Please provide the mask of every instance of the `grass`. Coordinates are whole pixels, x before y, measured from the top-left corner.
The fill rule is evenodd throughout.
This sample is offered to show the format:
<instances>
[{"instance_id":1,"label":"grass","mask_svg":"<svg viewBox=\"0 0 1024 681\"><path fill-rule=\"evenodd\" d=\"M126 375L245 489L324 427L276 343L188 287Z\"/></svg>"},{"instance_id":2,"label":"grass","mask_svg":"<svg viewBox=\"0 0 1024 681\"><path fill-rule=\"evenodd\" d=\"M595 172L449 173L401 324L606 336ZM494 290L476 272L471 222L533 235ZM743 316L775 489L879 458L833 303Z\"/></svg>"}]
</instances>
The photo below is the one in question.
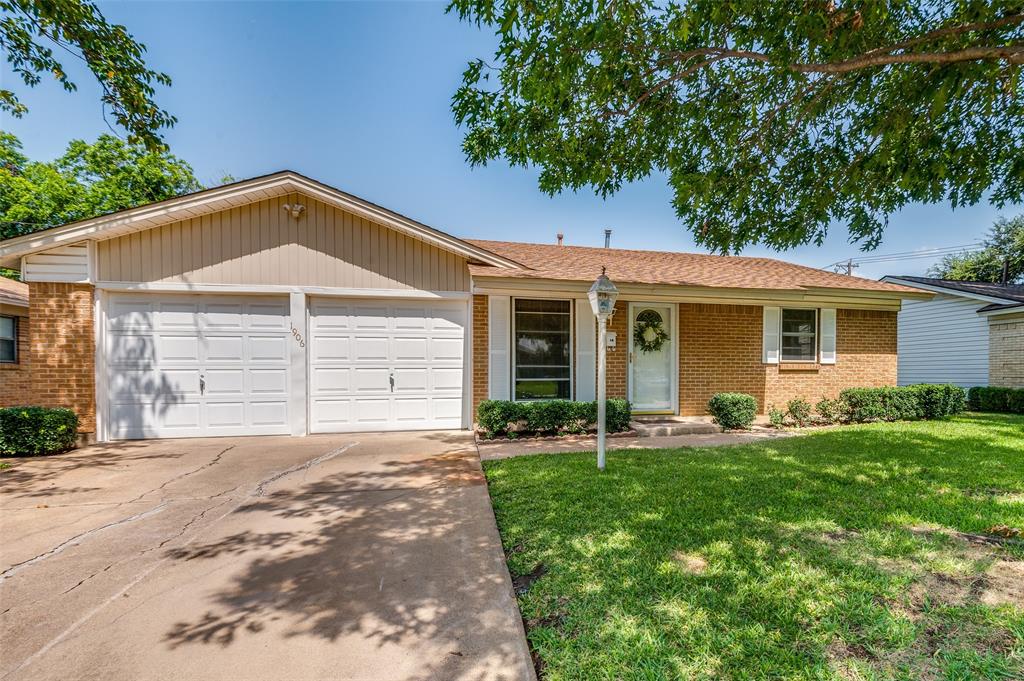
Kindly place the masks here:
<instances>
[{"instance_id":1,"label":"grass","mask_svg":"<svg viewBox=\"0 0 1024 681\"><path fill-rule=\"evenodd\" d=\"M494 507L512 575L541 574L520 596L519 603L539 669L545 679L1021 679L1024 670L1024 545L979 543L966 535L985 535L995 525L1024 528L1024 417L1001 415L966 415L945 421L854 426L757 444L730 447L611 451L607 473L597 473L593 453L528 456L484 463Z\"/></svg>"}]
</instances>

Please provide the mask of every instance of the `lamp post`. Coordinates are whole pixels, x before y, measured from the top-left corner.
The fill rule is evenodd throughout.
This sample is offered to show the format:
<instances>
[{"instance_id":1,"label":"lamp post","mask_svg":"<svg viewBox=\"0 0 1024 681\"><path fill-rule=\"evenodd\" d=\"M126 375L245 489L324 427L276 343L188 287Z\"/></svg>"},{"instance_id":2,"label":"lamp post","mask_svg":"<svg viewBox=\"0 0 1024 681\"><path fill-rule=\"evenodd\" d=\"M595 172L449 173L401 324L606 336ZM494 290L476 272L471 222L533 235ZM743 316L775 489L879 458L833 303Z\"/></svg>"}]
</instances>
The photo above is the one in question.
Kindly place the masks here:
<instances>
[{"instance_id":1,"label":"lamp post","mask_svg":"<svg viewBox=\"0 0 1024 681\"><path fill-rule=\"evenodd\" d=\"M597 383L598 435L598 467L601 472L605 469L606 455L606 360L607 336L607 320L614 312L614 307L619 291L606 275L604 266L602 272L589 290L588 295L593 311L598 320L598 374Z\"/></svg>"}]
</instances>

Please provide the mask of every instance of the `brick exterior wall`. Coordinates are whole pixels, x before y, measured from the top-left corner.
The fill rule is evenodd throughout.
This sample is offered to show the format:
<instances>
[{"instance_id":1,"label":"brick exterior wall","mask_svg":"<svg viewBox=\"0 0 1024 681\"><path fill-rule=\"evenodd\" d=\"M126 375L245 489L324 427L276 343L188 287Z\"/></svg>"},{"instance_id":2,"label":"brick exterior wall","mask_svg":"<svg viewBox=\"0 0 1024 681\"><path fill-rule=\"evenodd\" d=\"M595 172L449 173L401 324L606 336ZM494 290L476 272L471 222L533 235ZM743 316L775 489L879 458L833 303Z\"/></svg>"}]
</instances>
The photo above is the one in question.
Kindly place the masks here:
<instances>
[{"instance_id":1,"label":"brick exterior wall","mask_svg":"<svg viewBox=\"0 0 1024 681\"><path fill-rule=\"evenodd\" d=\"M835 365L816 365L805 370L793 370L788 367L801 365L766 365L765 404L784 408L788 401L795 398L804 398L813 405L823 397L837 398L841 390L848 387L877 387L897 384L897 313L883 311L838 309L836 324L836 342L837 360Z\"/></svg>"},{"instance_id":2,"label":"brick exterior wall","mask_svg":"<svg viewBox=\"0 0 1024 681\"><path fill-rule=\"evenodd\" d=\"M712 304L679 304L679 364L680 370L679 393L681 415L705 415L707 401L717 392L743 392L753 395L758 403L759 410L763 410L765 398L765 366L762 362L762 344L761 335L763 312L761 306L718 305Z\"/></svg>"},{"instance_id":3,"label":"brick exterior wall","mask_svg":"<svg viewBox=\"0 0 1024 681\"><path fill-rule=\"evenodd\" d=\"M1020 316L1015 315L1012 319L993 318L990 322L989 331L989 382L992 386L1024 388L1024 315Z\"/></svg>"},{"instance_id":4,"label":"brick exterior wall","mask_svg":"<svg viewBox=\"0 0 1024 681\"><path fill-rule=\"evenodd\" d=\"M791 399L800 397L814 403L824 396L835 398L843 388L895 385L897 379L896 312L842 309L837 310L836 365L767 365L762 362L762 306L683 303L678 306L679 334L679 414L686 416L705 416L707 401L717 392L744 392L754 396L762 414L771 403L783 407ZM619 300L607 329L617 335L616 347L607 352L607 387L608 397L627 397L627 363L631 340L628 336L628 302ZM488 387L487 296L474 296L473 329L473 410L486 396Z\"/></svg>"},{"instance_id":5,"label":"brick exterior wall","mask_svg":"<svg viewBox=\"0 0 1024 681\"><path fill-rule=\"evenodd\" d=\"M30 334L29 345L31 384L31 402L43 406L71 408L79 415L81 433L95 433L95 405L93 303L93 286L84 284L50 283L30 283Z\"/></svg>"},{"instance_id":6,"label":"brick exterior wall","mask_svg":"<svg viewBox=\"0 0 1024 681\"><path fill-rule=\"evenodd\" d=\"M3 314L17 317L17 363L0 363L0 407L21 406L29 403L30 377L30 347L29 343L30 325L29 317L24 312L4 312Z\"/></svg>"},{"instance_id":7,"label":"brick exterior wall","mask_svg":"<svg viewBox=\"0 0 1024 681\"><path fill-rule=\"evenodd\" d=\"M627 361L631 341L628 335L628 319L629 313L628 302L617 301L612 316L607 323L607 331L616 333L616 348L607 348L606 363L606 394L608 398L627 398ZM595 367L597 355L595 347Z\"/></svg>"},{"instance_id":8,"label":"brick exterior wall","mask_svg":"<svg viewBox=\"0 0 1024 681\"><path fill-rule=\"evenodd\" d=\"M472 313L472 411L474 424L476 420L477 409L481 401L487 399L489 392L489 350L488 299L487 295L474 295Z\"/></svg>"}]
</instances>

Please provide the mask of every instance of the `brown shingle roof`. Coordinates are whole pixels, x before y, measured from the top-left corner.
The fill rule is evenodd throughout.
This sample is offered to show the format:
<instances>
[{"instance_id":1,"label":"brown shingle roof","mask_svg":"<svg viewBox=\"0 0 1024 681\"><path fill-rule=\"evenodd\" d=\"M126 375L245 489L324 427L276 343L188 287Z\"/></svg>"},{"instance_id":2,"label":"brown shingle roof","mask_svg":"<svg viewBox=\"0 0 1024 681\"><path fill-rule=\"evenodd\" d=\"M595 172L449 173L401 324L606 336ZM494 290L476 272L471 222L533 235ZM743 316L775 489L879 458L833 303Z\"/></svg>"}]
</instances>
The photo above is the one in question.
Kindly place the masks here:
<instances>
[{"instance_id":1,"label":"brown shingle roof","mask_svg":"<svg viewBox=\"0 0 1024 681\"><path fill-rule=\"evenodd\" d=\"M29 287L23 283L0 275L0 303L24 307L28 307L29 303Z\"/></svg>"},{"instance_id":2,"label":"brown shingle roof","mask_svg":"<svg viewBox=\"0 0 1024 681\"><path fill-rule=\"evenodd\" d=\"M578 281L592 281L600 274L602 266L606 267L608 276L616 283L623 283L728 288L787 290L822 288L907 293L920 293L914 289L864 278L838 274L768 258L603 248L479 240L468 240L476 245L522 264L524 269L506 269L483 265L469 265L473 276L534 278Z\"/></svg>"}]
</instances>

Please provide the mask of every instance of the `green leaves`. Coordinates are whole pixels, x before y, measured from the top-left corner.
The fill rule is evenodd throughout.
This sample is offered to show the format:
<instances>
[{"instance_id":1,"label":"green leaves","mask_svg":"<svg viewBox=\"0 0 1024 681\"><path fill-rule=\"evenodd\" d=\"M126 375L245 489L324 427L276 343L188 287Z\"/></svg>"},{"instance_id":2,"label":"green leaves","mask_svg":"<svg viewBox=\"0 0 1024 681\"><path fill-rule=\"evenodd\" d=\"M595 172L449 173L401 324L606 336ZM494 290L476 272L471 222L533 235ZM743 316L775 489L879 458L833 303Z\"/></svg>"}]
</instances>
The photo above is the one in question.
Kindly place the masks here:
<instances>
[{"instance_id":1,"label":"green leaves","mask_svg":"<svg viewBox=\"0 0 1024 681\"><path fill-rule=\"evenodd\" d=\"M1004 261L1008 261L1008 283L1024 283L1024 215L1019 215L1011 219L1001 217L996 220L980 251L946 256L941 262L929 271L930 276L961 281L977 281L999 283L1002 278Z\"/></svg>"},{"instance_id":2,"label":"green leaves","mask_svg":"<svg viewBox=\"0 0 1024 681\"><path fill-rule=\"evenodd\" d=\"M53 77L69 92L76 90L50 46L56 46L84 60L103 88L102 100L118 123L128 131L128 142L141 144L153 151L166 149L159 130L174 126L176 118L155 104L155 85L169 86L172 82L168 75L148 68L144 62L145 46L134 39L123 26L109 24L96 5L86 0L0 0L0 44L10 67L25 85L32 87L40 83L43 74ZM10 89L0 89L0 109L20 118L28 110Z\"/></svg>"},{"instance_id":3,"label":"green leaves","mask_svg":"<svg viewBox=\"0 0 1024 681\"><path fill-rule=\"evenodd\" d=\"M129 144L111 135L102 135L92 144L79 140L72 140L63 156L50 163L30 161L22 154L20 141L12 134L0 132L0 239L15 237L52 226L109 213L195 191L202 188L188 163L166 152L152 153L141 145Z\"/></svg>"},{"instance_id":4,"label":"green leaves","mask_svg":"<svg viewBox=\"0 0 1024 681\"><path fill-rule=\"evenodd\" d=\"M470 163L483 164L499 157L514 165L539 167L541 190L551 193L588 187L603 196L659 170L668 176L677 215L700 243L719 251L734 252L757 242L780 249L823 240L831 224L846 224L852 240L870 249L881 240L889 214L910 202L975 203L988 193L999 206L1024 198L1020 69L1024 59L1024 2L1013 0L979 3L884 2L842 6L831 2L725 3L707 0L665 5L648 0L589 2L493 0L455 0L449 8L464 19L492 26L500 39L492 69L474 61L451 102L456 121L466 128L464 150Z\"/></svg>"}]
</instances>

